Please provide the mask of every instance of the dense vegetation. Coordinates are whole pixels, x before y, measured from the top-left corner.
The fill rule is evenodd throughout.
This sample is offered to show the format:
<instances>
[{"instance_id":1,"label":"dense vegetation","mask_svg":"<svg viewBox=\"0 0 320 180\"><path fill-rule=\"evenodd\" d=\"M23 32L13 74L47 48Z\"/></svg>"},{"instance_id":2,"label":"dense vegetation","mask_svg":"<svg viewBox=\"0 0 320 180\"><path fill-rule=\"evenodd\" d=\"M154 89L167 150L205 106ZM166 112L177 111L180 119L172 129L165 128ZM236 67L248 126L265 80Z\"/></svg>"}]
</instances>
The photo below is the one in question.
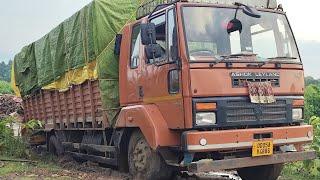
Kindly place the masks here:
<instances>
[{"instance_id":1,"label":"dense vegetation","mask_svg":"<svg viewBox=\"0 0 320 180\"><path fill-rule=\"evenodd\" d=\"M9 82L3 81L0 80L0 95L3 94L12 94L13 92L13 91Z\"/></svg>"},{"instance_id":2,"label":"dense vegetation","mask_svg":"<svg viewBox=\"0 0 320 180\"><path fill-rule=\"evenodd\" d=\"M15 120L15 119L11 117L6 117L8 118L2 119L0 121L0 156L6 156L13 157L26 158L27 153L26 149L26 145L24 140L20 137L14 137L13 135L13 131L10 127L9 129L8 127L12 126Z\"/></svg>"},{"instance_id":3,"label":"dense vegetation","mask_svg":"<svg viewBox=\"0 0 320 180\"><path fill-rule=\"evenodd\" d=\"M10 80L11 75L10 75L12 63L12 61L10 61L6 64L5 62L0 62L0 80L9 82Z\"/></svg>"},{"instance_id":4,"label":"dense vegetation","mask_svg":"<svg viewBox=\"0 0 320 180\"><path fill-rule=\"evenodd\" d=\"M306 87L305 88L305 119L306 123L313 125L314 129L314 141L310 147L307 148L313 149L317 151L317 159L311 161L307 161L295 163L290 164L285 167L283 172L283 176L292 179L300 180L301 179L309 180L314 179L320 179L320 80L312 77L306 77L305 80Z\"/></svg>"},{"instance_id":5,"label":"dense vegetation","mask_svg":"<svg viewBox=\"0 0 320 180\"><path fill-rule=\"evenodd\" d=\"M12 88L11 87L9 81L10 83L11 73L11 69L12 61L8 61L10 62L6 64L5 62L0 62L0 94L12 94L13 92Z\"/></svg>"}]
</instances>

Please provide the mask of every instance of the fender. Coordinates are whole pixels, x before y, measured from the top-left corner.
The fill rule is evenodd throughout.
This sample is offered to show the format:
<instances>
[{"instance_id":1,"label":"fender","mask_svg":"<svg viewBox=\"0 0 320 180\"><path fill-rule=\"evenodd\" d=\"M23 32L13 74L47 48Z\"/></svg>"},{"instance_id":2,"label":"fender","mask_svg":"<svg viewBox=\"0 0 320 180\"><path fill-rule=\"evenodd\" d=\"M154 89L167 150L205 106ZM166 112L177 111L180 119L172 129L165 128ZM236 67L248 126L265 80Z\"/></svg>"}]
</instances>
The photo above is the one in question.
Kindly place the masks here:
<instances>
[{"instance_id":1,"label":"fender","mask_svg":"<svg viewBox=\"0 0 320 180\"><path fill-rule=\"evenodd\" d=\"M156 105L150 104L148 105L138 105L130 106L122 108L116 123L115 128L125 128L132 127L139 128L143 134L152 149L156 150L159 147L172 146L176 146L180 145L180 137L178 132L171 131L168 127L166 122L161 113Z\"/></svg>"}]
</instances>

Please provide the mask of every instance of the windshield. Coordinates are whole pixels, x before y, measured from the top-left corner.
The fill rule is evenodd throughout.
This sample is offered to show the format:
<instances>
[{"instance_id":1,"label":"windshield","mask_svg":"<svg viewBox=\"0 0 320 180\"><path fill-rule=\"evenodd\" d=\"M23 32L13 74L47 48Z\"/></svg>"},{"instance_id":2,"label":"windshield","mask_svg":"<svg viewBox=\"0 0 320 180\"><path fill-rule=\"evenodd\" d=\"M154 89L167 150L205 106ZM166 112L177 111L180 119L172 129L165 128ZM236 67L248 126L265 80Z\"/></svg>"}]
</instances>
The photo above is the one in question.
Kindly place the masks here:
<instances>
[{"instance_id":1,"label":"windshield","mask_svg":"<svg viewBox=\"0 0 320 180\"><path fill-rule=\"evenodd\" d=\"M236 9L207 7L184 7L183 11L185 31L186 35L188 52L190 61L197 61L205 59L212 59L218 56L227 56L237 54L254 54L257 61L268 61L271 59L283 60L293 62L300 62L297 48L291 31L285 15L268 12L261 12L261 18L253 18L243 13L241 9L239 9L236 16ZM228 28L228 23L236 17L242 23L242 30L233 32L229 34L227 30Z\"/></svg>"}]
</instances>

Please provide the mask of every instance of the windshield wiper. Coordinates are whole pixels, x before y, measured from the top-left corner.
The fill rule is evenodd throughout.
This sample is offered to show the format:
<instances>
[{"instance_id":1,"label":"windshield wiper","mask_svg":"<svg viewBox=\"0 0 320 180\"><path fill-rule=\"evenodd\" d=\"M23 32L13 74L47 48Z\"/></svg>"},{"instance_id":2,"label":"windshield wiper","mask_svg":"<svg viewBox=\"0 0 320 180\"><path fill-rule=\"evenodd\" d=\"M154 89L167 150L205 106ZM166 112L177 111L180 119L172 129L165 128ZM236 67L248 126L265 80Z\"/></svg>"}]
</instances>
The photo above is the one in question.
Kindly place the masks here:
<instances>
[{"instance_id":1,"label":"windshield wiper","mask_svg":"<svg viewBox=\"0 0 320 180\"><path fill-rule=\"evenodd\" d=\"M248 64L247 67L258 67L260 68L267 64L268 64L275 61L276 60L282 59L287 60L298 59L295 57L290 57L282 56L284 57L278 56L280 57L266 58L270 61L259 62L255 62L255 64ZM278 61L277 63L279 63Z\"/></svg>"},{"instance_id":2,"label":"windshield wiper","mask_svg":"<svg viewBox=\"0 0 320 180\"><path fill-rule=\"evenodd\" d=\"M288 59L292 60L293 59L299 59L296 57L282 56L277 57L267 58L269 60L282 59L288 60Z\"/></svg>"},{"instance_id":3,"label":"windshield wiper","mask_svg":"<svg viewBox=\"0 0 320 180\"><path fill-rule=\"evenodd\" d=\"M260 68L267 64L269 62L255 62L251 64L246 65L248 66L247 67L251 68L255 68L256 67Z\"/></svg>"},{"instance_id":4,"label":"windshield wiper","mask_svg":"<svg viewBox=\"0 0 320 180\"><path fill-rule=\"evenodd\" d=\"M214 57L216 60L215 62L211 63L211 66L215 65L224 61L228 60L232 58L238 58L248 56L255 56L258 54L248 53L238 53L238 54L222 55L218 56L214 56Z\"/></svg>"}]
</instances>

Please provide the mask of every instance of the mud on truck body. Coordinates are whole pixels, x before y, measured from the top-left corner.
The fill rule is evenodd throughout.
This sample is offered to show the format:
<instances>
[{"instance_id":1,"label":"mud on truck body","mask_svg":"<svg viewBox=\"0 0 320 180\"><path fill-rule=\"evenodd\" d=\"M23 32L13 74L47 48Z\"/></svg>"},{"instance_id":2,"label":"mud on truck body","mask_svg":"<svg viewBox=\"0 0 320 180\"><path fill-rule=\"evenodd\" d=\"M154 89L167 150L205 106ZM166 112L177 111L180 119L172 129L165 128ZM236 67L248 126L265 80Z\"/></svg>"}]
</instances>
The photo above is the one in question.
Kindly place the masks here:
<instances>
[{"instance_id":1,"label":"mud on truck body","mask_svg":"<svg viewBox=\"0 0 320 180\"><path fill-rule=\"evenodd\" d=\"M139 6L136 20L126 24L114 39L114 53L118 56L119 106L115 108L106 108L103 104L101 80L89 79L79 84L74 84L64 91L41 88L24 97L25 120L37 119L45 121L45 130L41 132L45 137L49 151L57 154L68 153L81 160L89 160L116 167L123 171L129 171L132 175L143 174L146 179L170 179L173 173L180 171L188 171L192 173L235 169L243 179L264 179L273 180L278 177L284 163L315 158L315 152L304 149L304 145L313 142L313 130L311 126L304 124L304 78L303 67L296 43L285 13L274 0L248 1L226 1L215 0L211 1L152 1ZM109 116L111 110L115 116Z\"/></svg>"}]
</instances>

